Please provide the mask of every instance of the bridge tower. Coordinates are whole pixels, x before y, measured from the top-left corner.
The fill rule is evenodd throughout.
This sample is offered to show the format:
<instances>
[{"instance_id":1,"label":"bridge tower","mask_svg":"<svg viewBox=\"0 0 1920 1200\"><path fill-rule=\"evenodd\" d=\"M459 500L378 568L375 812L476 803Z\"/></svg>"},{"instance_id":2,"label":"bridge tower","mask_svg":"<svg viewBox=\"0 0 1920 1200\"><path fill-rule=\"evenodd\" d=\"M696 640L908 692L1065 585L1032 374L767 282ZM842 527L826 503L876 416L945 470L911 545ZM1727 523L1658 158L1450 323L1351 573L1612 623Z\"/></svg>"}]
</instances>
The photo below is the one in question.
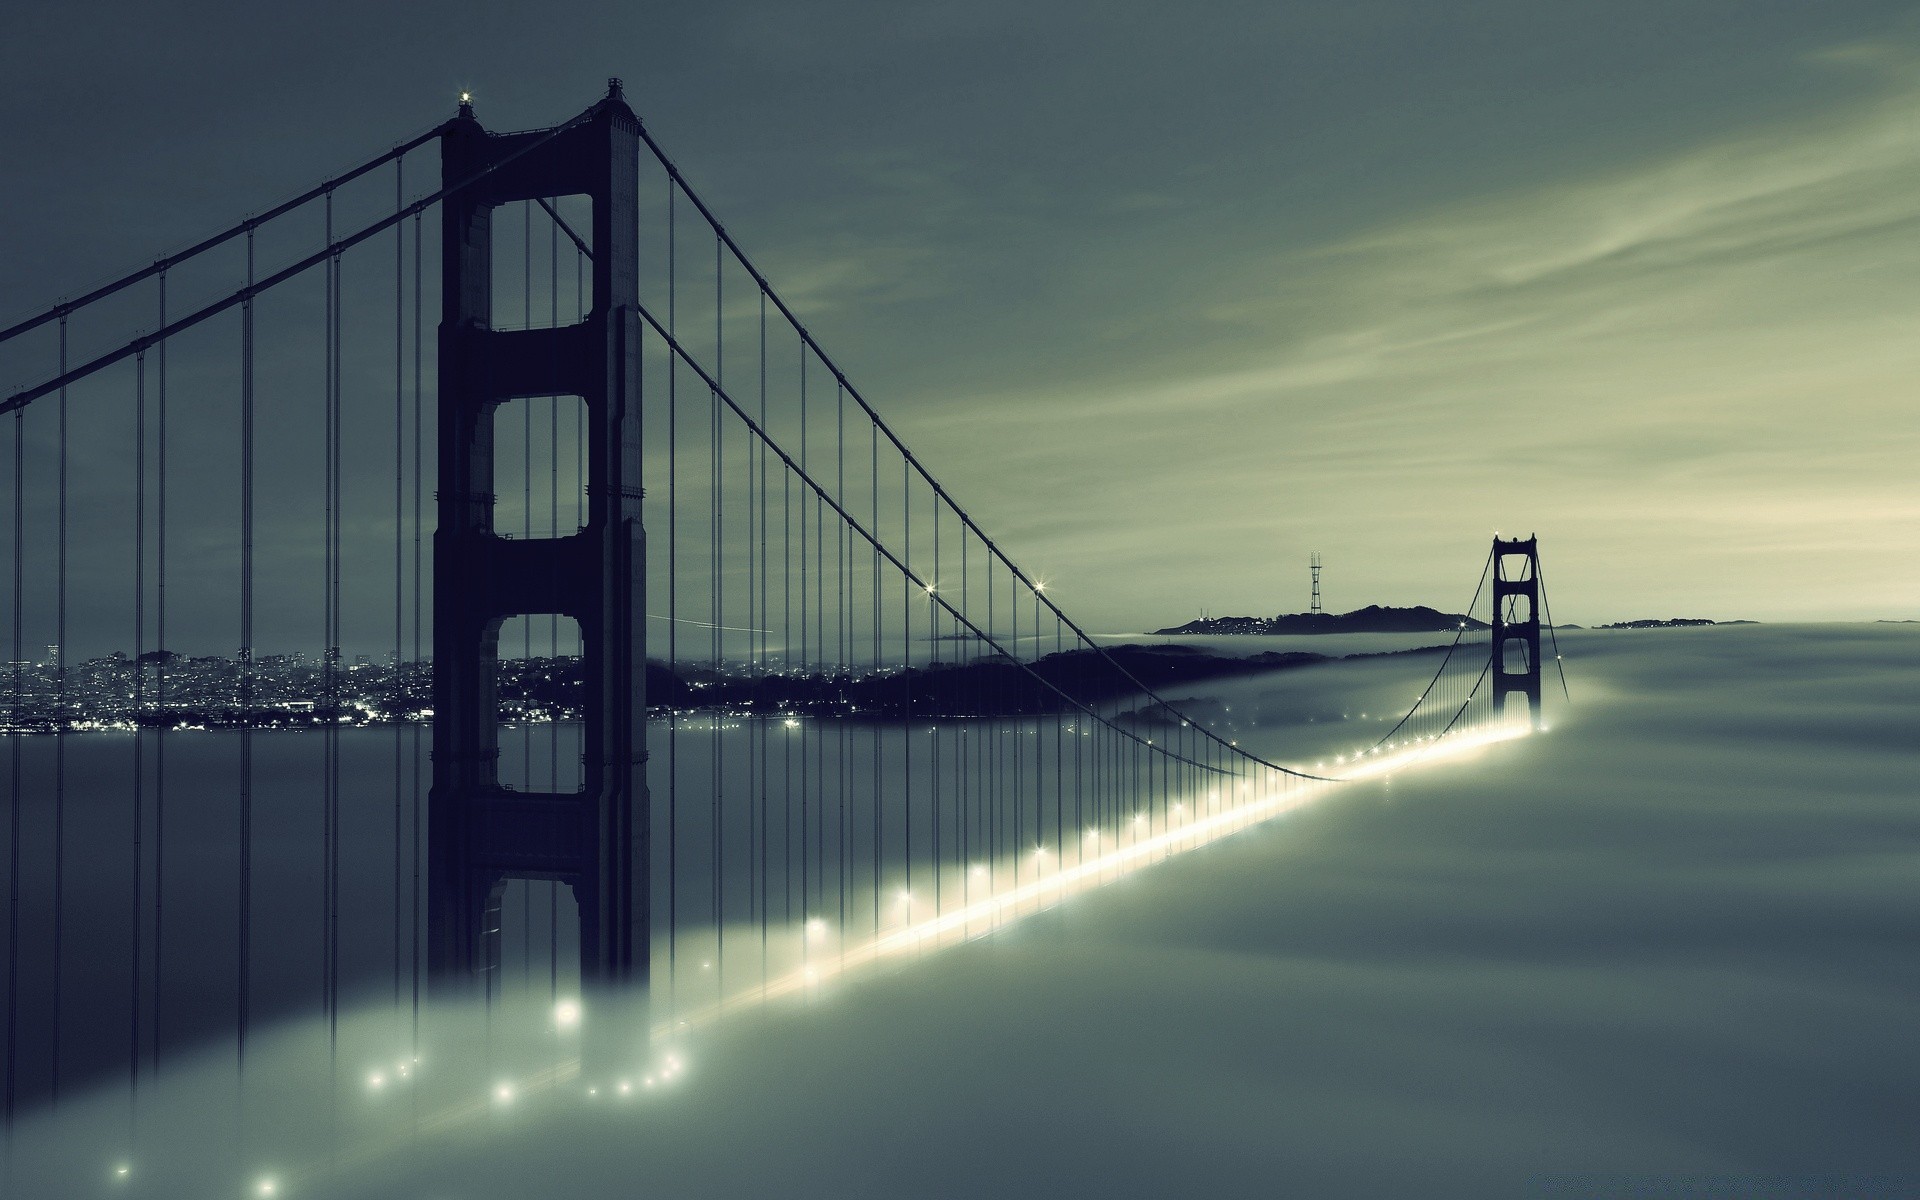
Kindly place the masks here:
<instances>
[{"instance_id":1,"label":"bridge tower","mask_svg":"<svg viewBox=\"0 0 1920 1200\"><path fill-rule=\"evenodd\" d=\"M1322 566L1320 553L1316 551L1311 554L1310 565L1312 584L1311 594L1310 613L1316 615L1322 612L1320 580Z\"/></svg>"},{"instance_id":2,"label":"bridge tower","mask_svg":"<svg viewBox=\"0 0 1920 1200\"><path fill-rule=\"evenodd\" d=\"M1497 534L1493 541L1491 649L1492 700L1496 717L1505 716L1508 695L1519 693L1526 702L1533 728L1540 729L1542 708L1539 585L1540 577L1536 535L1523 539L1501 539Z\"/></svg>"},{"instance_id":3,"label":"bridge tower","mask_svg":"<svg viewBox=\"0 0 1920 1200\"><path fill-rule=\"evenodd\" d=\"M437 529L434 536L433 771L428 834L428 965L437 989L455 993L472 988L499 963L499 899L507 879L547 879L569 884L579 909L582 985L645 985L649 962L649 810L645 780L644 544L641 520L637 190L639 124L614 79L604 100L562 130L490 135L465 103L441 135L443 183L466 185L443 204L443 317L439 332ZM582 638L585 744L582 791L570 793L519 792L500 783L496 687L499 630L506 617L557 613L577 620ZM580 397L587 429L586 527L576 534L546 539L505 539L494 528L494 412L505 400L550 395ZM492 212L502 204L575 194L591 200L591 308L580 323L555 329L492 329Z\"/></svg>"}]
</instances>

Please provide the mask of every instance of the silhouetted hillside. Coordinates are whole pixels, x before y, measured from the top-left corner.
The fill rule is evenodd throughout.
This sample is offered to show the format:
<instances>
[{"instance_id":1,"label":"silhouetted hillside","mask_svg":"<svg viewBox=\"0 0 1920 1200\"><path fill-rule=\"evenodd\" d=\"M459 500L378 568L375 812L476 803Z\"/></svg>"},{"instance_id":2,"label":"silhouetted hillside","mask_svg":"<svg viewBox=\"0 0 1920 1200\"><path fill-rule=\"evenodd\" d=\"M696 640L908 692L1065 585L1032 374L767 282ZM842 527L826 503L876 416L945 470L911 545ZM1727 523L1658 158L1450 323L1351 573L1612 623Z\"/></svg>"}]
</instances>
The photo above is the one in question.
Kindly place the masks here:
<instances>
[{"instance_id":1,"label":"silhouetted hillside","mask_svg":"<svg viewBox=\"0 0 1920 1200\"><path fill-rule=\"evenodd\" d=\"M1192 634L1279 635L1357 633L1435 632L1459 629L1462 625L1474 629L1485 629L1487 624L1462 614L1447 614L1425 606L1403 608L1370 605L1344 614L1322 613L1281 614L1270 618L1254 617L1219 617L1198 619L1183 625L1154 631L1157 635Z\"/></svg>"}]
</instances>

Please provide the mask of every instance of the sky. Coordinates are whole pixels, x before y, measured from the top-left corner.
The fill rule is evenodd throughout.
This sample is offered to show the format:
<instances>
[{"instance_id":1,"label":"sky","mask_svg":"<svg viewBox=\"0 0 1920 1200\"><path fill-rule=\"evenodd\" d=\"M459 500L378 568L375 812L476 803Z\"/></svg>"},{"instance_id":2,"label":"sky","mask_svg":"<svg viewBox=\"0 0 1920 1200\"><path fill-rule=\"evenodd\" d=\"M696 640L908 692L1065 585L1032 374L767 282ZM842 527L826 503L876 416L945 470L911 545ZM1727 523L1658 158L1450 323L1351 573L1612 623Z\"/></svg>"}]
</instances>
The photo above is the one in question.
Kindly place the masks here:
<instances>
[{"instance_id":1,"label":"sky","mask_svg":"<svg viewBox=\"0 0 1920 1200\"><path fill-rule=\"evenodd\" d=\"M1912 383L1920 363L1920 234L1909 208L1920 178L1920 7L1885 3L1513 3L1193 4L602 4L42 6L14 15L0 58L0 149L10 184L0 198L0 311L15 318L256 211L445 118L465 88L492 129L546 126L579 111L620 75L633 107L863 391L985 528L1093 629L1149 629L1196 615L1305 609L1308 553L1324 555L1327 607L1417 603L1462 608L1491 533L1539 533L1556 618L1579 623L1656 616L1801 620L1911 618L1920 588L1920 425Z\"/></svg>"}]
</instances>

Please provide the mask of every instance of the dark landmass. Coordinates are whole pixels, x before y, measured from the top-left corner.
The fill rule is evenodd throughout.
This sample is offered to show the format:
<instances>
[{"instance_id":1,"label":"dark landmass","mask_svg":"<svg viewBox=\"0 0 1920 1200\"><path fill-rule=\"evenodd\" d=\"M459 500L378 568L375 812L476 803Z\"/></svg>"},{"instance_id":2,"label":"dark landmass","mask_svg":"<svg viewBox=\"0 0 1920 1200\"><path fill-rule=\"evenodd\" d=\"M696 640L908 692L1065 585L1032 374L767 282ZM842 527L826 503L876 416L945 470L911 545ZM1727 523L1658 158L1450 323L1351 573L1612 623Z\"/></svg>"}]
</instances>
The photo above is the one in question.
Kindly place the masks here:
<instances>
[{"instance_id":1,"label":"dark landmass","mask_svg":"<svg viewBox=\"0 0 1920 1200\"><path fill-rule=\"evenodd\" d=\"M1486 623L1463 614L1447 614L1425 606L1402 608L1372 605L1343 614L1323 613L1280 614L1273 617L1225 617L1203 618L1178 626L1153 631L1156 635L1205 634L1295 635L1302 634L1435 632L1457 630L1463 625L1471 629L1486 629Z\"/></svg>"},{"instance_id":2,"label":"dark landmass","mask_svg":"<svg viewBox=\"0 0 1920 1200\"><path fill-rule=\"evenodd\" d=\"M1717 621L1703 618L1669 618L1667 619L1644 619L1604 624L1595 627L1601 629L1636 629L1693 627L1723 625L1751 625L1759 622L1747 620Z\"/></svg>"},{"instance_id":3,"label":"dark landmass","mask_svg":"<svg viewBox=\"0 0 1920 1200\"><path fill-rule=\"evenodd\" d=\"M807 712L896 718L909 717L1049 714L1074 708L1061 692L1087 706L1138 694L1142 685L1155 690L1204 680L1304 666L1328 660L1323 654L1270 652L1246 657L1212 655L1187 647L1126 644L1101 651L1085 649L1050 654L1024 667L1000 655L958 664L915 667L859 677L783 675L692 684L687 695L695 704L748 711Z\"/></svg>"},{"instance_id":4,"label":"dark landmass","mask_svg":"<svg viewBox=\"0 0 1920 1200\"><path fill-rule=\"evenodd\" d=\"M1190 646L1126 644L1053 653L1024 666L1000 654L903 668L818 672L765 670L647 662L645 678L648 707L654 714L693 710L883 719L1044 714L1069 711L1075 701L1089 705L1116 702L1141 691L1329 662L1332 656L1301 652L1218 655ZM261 657L248 668L238 660L154 651L133 659L121 652L67 667L64 682L54 663L22 663L18 672L0 673L0 731L31 733L148 728L191 729L231 728L290 729L425 722L432 716L431 662L381 663L292 655ZM499 719L505 723L575 720L581 716L584 687L578 659L565 656L500 661L496 686Z\"/></svg>"}]
</instances>

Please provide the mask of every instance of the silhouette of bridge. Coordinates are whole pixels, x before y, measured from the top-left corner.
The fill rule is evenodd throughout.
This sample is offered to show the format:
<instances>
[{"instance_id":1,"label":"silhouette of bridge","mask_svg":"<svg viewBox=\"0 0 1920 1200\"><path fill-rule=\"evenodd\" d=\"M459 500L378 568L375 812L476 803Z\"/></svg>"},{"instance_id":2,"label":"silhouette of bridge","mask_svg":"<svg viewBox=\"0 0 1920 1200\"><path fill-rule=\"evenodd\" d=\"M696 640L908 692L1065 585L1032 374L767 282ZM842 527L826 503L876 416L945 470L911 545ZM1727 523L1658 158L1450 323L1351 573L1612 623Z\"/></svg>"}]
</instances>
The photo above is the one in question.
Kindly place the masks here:
<instances>
[{"instance_id":1,"label":"silhouette of bridge","mask_svg":"<svg viewBox=\"0 0 1920 1200\"><path fill-rule=\"evenodd\" d=\"M889 956L978 935L1064 896L1273 816L1322 789L1511 731L1500 710L1517 695L1539 723L1544 597L1534 540L1495 540L1463 625L1437 659L1407 659L1409 705L1325 729L1331 740L1285 746L1250 713L1192 702L1197 687L1278 663L1117 645L1074 622L1042 579L1015 563L905 443L802 323L628 107L615 80L604 100L555 128L490 134L463 100L458 116L221 233L0 330L5 369L33 381L0 401L11 444L6 696L7 862L6 1116L117 1071L135 1092L178 1049L229 1038L241 1070L260 1023L317 1007L334 1038L348 1002L388 1004L418 1043L423 1001L436 991L493 1005L520 994L564 1006L597 992L647 996L654 1025L674 1029Z\"/></svg>"}]
</instances>

